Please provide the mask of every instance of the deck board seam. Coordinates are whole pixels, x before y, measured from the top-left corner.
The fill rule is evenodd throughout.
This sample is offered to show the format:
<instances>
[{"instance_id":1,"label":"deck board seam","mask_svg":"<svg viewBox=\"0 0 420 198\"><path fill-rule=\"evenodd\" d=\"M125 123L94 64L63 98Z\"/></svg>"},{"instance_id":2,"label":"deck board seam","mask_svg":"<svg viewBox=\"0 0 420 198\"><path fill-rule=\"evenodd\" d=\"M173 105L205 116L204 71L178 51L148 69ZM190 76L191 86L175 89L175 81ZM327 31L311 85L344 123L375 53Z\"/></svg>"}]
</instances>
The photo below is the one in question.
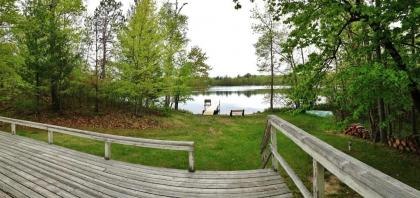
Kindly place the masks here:
<instances>
[{"instance_id":1,"label":"deck board seam","mask_svg":"<svg viewBox=\"0 0 420 198\"><path fill-rule=\"evenodd\" d=\"M31 146L28 148L35 149L37 149ZM282 183L284 181L281 180L280 182ZM278 176L275 177L280 178ZM106 168L105 172L107 170ZM45 154L44 153L44 155L45 155ZM270 177L271 177L271 176L270 175Z\"/></svg>"},{"instance_id":2,"label":"deck board seam","mask_svg":"<svg viewBox=\"0 0 420 198\"><path fill-rule=\"evenodd\" d=\"M30 167L38 171L50 176L51 179L51 175L53 175L54 174L49 174L43 169L48 168L48 167L44 165L38 166L36 164L32 164L32 163L28 161L23 161L27 163L24 164L28 164L27 167L30 163L32 166ZM82 185L78 183L78 182L71 179L65 178L61 178L61 182L63 182L63 180L68 180L70 181L65 183L67 184L69 184L78 185L76 184ZM0 156L6 157L4 156L8 155L9 156L8 159L10 160L14 160L11 158L15 158L17 157L9 154L4 153L0 151ZM97 197L99 196L102 197L107 194L104 194L98 191L96 191L96 193L91 194ZM85 191L87 194L90 189L90 191L93 189L86 188L84 188L89 190L87 192L85 189ZM22 162L16 161L16 163L19 163L23 166ZM59 177L54 177L57 178ZM90 193L92 193L91 191Z\"/></svg>"},{"instance_id":3,"label":"deck board seam","mask_svg":"<svg viewBox=\"0 0 420 198\"><path fill-rule=\"evenodd\" d=\"M83 175L87 176L89 175L86 175L82 172L78 172ZM75 170L70 170L73 171L77 171ZM50 160L49 163L51 163ZM210 192L213 193L215 192ZM274 186L273 184L272 186ZM48 160L47 159L47 161L48 161ZM42 162L41 161L41 163L42 163ZM100 181L101 181L101 180L100 179ZM271 187L271 186L270 185L270 187Z\"/></svg>"},{"instance_id":4,"label":"deck board seam","mask_svg":"<svg viewBox=\"0 0 420 198\"><path fill-rule=\"evenodd\" d=\"M219 174L217 173L229 174L230 176L230 172L233 174L231 175L240 174L258 174L263 172L266 173L272 172L268 169L258 169L256 170L249 170L235 171L196 171L195 174L199 173L205 175L209 174L210 175ZM47 145L63 151L64 152L74 152L74 150L69 149L65 147L54 145L50 145L43 141L37 141L27 137L18 136L19 140L31 141L31 143L33 143L44 146ZM168 171L171 173L179 173L184 174L189 172L187 171L175 169L165 168L158 167L160 168L138 165L141 166L140 168L152 171L161 171L163 170ZM120 165L125 166L130 166L134 164L120 161L115 161ZM7 135L7 137L13 138L17 136L12 136L5 132L0 132L0 135ZM259 172L251 173L242 173L242 171L246 172L249 171L257 171ZM91 156L99 157L98 156L87 153L82 153ZM107 161L103 162L106 163Z\"/></svg>"},{"instance_id":5,"label":"deck board seam","mask_svg":"<svg viewBox=\"0 0 420 198\"><path fill-rule=\"evenodd\" d=\"M91 160L90 163L96 163L91 165L94 165L99 164L102 162L103 162L102 165L111 166L111 167L120 168L120 166L113 166L116 164L109 164L110 162L114 162L119 163L119 161L103 161L98 162L95 158L98 158L98 156L87 154L85 155L90 155L91 158L85 160ZM178 177L184 175L193 175L195 174L199 176L203 176L198 172L197 172L193 174L187 172L183 172L185 173L174 175L169 175L172 177ZM277 176L277 174L271 170L270 170L263 174L266 174L266 176ZM246 175L247 177L245 178L261 177L261 174L254 174L250 175ZM131 164L133 168L135 168L136 169L132 171L142 170L137 167L134 166L138 164ZM155 173L155 171L149 172L145 171L145 173ZM22 142L31 144L30 146L33 146L30 142ZM39 145L42 146L48 146L48 144L44 144L46 145ZM50 150L52 149L44 148L42 149ZM130 167L123 166L123 168L128 168ZM161 173L163 171L161 170L157 172ZM69 149L67 149L70 151L75 152ZM70 154L69 154L71 156L75 156ZM218 176L216 175L211 175L214 176ZM51 152L55 152L57 151L53 151ZM78 157L81 155L77 155ZM86 153L81 153L84 154ZM86 158L81 158L84 159ZM205 177L208 178L210 177ZM1 132L0 134L1 136Z\"/></svg>"},{"instance_id":6,"label":"deck board seam","mask_svg":"<svg viewBox=\"0 0 420 198\"><path fill-rule=\"evenodd\" d=\"M56 150L58 146L54 146L28 138L19 137L0 132L0 155L6 159L0 159L0 168L9 172L22 171L29 176L25 177L16 173L17 179L28 182L27 185L38 187L37 191L51 192L48 196L54 195L67 197L71 193L70 189L77 189L77 185L90 184L78 191L93 195L98 193L112 197L127 196L137 197L143 195L147 197L154 197L158 196L175 197L212 197L216 196L245 197L286 196L291 193L282 178L275 172L268 170L237 171L228 171L225 176L223 171L190 173L179 170L169 171L166 176L160 173L168 168L146 168L139 174L152 176L145 179L138 178L137 174L132 176L126 175L140 170L145 166L113 161L100 161L100 157L60 147ZM225 183L219 183L210 187L205 183L199 183L191 187L187 187L189 183L206 180L213 180L230 181ZM42 171L38 174L27 174L30 169L42 170L49 167L53 169L55 176L51 174L41 175ZM59 181L60 176L69 178L59 185L39 186L43 184L51 184L51 181ZM179 180L166 185L171 179L182 175L184 181ZM14 157L19 165L15 167L6 160L12 160ZM130 171L118 172L119 169L123 170L128 167ZM69 181L79 184L69 185Z\"/></svg>"},{"instance_id":7,"label":"deck board seam","mask_svg":"<svg viewBox=\"0 0 420 198\"><path fill-rule=\"evenodd\" d=\"M124 193L120 191L128 190L127 191L135 191L133 190L124 188L113 184L109 184L104 181L100 180L96 178L90 178L89 176L77 171L63 168L60 168L56 170L58 171L62 171L59 173L62 175L66 175L64 174L70 175L74 178L79 180L79 182L74 180L73 181L78 183L82 181L83 182L89 183L94 186L100 187L107 192L106 194L113 197L120 197L125 194ZM50 162L42 162L38 160L34 156L30 156L26 158L18 157L20 160L24 160L25 162L33 164L34 166L39 165L47 167L54 165ZM8 148L3 147L0 142L0 148L6 149ZM37 161L37 163L31 162L32 160ZM113 190L107 189L109 188L114 188ZM23 154L26 156L29 154ZM119 190L114 190L116 189L121 189ZM59 165L55 165L53 166L57 166ZM134 194L134 192L130 193ZM25 160L28 159L30 160ZM136 191L139 192L141 191Z\"/></svg>"},{"instance_id":8,"label":"deck board seam","mask_svg":"<svg viewBox=\"0 0 420 198\"><path fill-rule=\"evenodd\" d=\"M232 194L243 193L247 193L245 192L240 191L236 192L227 192L219 193L217 192L221 190L222 189L218 189L218 191L210 192L207 194ZM276 185L271 185L266 187L270 189L273 188L275 186L280 187ZM102 182L112 185L110 184L112 183L108 183L105 181L97 179L100 181L104 181ZM90 176L88 175L87 175L81 172L78 172L81 174L86 176ZM186 193L183 191L177 191L181 193ZM113 185L118 186L118 184L111 184ZM190 193L196 193L194 192L187 192ZM75 171L76 172L75 170L71 170L71 171ZM151 189L146 189L149 190ZM202 188L201 190L203 190Z\"/></svg>"}]
</instances>

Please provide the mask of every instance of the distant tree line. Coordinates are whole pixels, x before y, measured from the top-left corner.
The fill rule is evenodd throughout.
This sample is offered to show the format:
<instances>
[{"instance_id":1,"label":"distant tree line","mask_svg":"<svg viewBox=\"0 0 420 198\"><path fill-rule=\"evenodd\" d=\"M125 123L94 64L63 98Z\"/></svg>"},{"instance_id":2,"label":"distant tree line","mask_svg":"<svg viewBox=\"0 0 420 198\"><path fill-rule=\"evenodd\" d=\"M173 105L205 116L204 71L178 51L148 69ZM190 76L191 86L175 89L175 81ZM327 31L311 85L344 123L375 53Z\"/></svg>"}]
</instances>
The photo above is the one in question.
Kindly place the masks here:
<instances>
[{"instance_id":1,"label":"distant tree line","mask_svg":"<svg viewBox=\"0 0 420 198\"><path fill-rule=\"evenodd\" d=\"M115 0L102 0L92 15L87 14L83 0L0 0L0 110L10 109L40 113L46 110L57 112L78 109L99 112L103 109L112 108L126 108L139 115L147 108L178 108L178 103L186 100L193 89L197 86L205 86L210 68L206 63L207 57L205 52L197 46L188 47L187 29L188 18L181 12L186 5L177 1L164 3L158 8L154 0L137 0L128 13L122 12L122 3Z\"/></svg>"},{"instance_id":2,"label":"distant tree line","mask_svg":"<svg viewBox=\"0 0 420 198\"><path fill-rule=\"evenodd\" d=\"M253 75L249 73L246 74L242 76L240 75L234 77L224 76L220 76L212 77L209 81L209 85L214 86L233 86L250 85L269 86L271 82L271 77L268 75ZM287 83L284 76L279 75L274 77L274 84L277 85L284 85Z\"/></svg>"}]
</instances>

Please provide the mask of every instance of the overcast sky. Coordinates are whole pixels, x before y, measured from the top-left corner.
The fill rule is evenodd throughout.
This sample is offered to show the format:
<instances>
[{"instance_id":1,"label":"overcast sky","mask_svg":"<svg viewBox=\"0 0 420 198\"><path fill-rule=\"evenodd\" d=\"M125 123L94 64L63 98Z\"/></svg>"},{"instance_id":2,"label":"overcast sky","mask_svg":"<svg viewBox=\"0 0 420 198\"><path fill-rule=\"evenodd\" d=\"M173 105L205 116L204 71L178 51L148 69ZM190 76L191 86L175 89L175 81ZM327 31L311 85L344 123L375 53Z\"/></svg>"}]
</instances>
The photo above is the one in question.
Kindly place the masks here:
<instances>
[{"instance_id":1,"label":"overcast sky","mask_svg":"<svg viewBox=\"0 0 420 198\"><path fill-rule=\"evenodd\" d=\"M243 8L239 10L235 10L232 0L178 0L181 2L186 2L189 4L184 8L183 13L189 17L189 27L188 36L190 40L190 46L196 45L202 48L207 54L209 58L208 63L213 68L210 72L210 76L235 76L239 74L243 75L247 73L256 74L260 74L257 72L255 51L253 45L257 39L257 35L252 34L250 15L250 10L255 5L246 0L242 2ZM87 0L88 8L88 12L92 13L96 6L99 4L100 0ZM135 0L122 0L125 9L126 11Z\"/></svg>"}]
</instances>

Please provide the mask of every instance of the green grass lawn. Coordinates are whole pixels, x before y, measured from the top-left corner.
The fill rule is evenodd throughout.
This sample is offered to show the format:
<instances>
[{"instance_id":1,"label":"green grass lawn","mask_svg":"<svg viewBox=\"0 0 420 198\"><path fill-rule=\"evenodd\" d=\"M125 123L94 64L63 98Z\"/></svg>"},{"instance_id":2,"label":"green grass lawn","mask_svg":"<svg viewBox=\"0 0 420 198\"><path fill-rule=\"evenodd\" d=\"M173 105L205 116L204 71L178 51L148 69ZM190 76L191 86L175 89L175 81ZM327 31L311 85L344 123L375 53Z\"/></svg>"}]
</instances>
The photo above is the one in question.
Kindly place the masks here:
<instances>
[{"instance_id":1,"label":"green grass lawn","mask_svg":"<svg viewBox=\"0 0 420 198\"><path fill-rule=\"evenodd\" d=\"M84 128L88 130L119 135L157 139L194 141L196 150L195 155L197 170L242 170L259 168L261 164L261 158L259 152L259 148L266 122L267 113L243 117L214 116L210 117L197 116L185 113L171 113L168 117L154 117L161 127L153 129L136 130L118 129ZM304 114L276 113L276 114L335 147L401 181L420 190L420 157L413 154L403 153L378 144L374 144L358 139L341 135L338 130L332 118L322 118ZM188 165L186 152L149 149L113 144L112 149L112 159L153 166L187 169ZM281 154L311 190L312 159L284 136L278 134L278 149ZM103 156L104 143L95 141L63 135L54 134L54 143L65 147L99 156ZM327 190L330 196L341 197L352 197L356 194L341 184L327 173ZM18 134L39 140L47 141L47 133L43 131L26 129L18 129ZM347 152L347 145L350 140L353 146L351 153ZM289 180L289 185L294 192L298 191ZM283 177L285 172L280 171Z\"/></svg>"}]
</instances>

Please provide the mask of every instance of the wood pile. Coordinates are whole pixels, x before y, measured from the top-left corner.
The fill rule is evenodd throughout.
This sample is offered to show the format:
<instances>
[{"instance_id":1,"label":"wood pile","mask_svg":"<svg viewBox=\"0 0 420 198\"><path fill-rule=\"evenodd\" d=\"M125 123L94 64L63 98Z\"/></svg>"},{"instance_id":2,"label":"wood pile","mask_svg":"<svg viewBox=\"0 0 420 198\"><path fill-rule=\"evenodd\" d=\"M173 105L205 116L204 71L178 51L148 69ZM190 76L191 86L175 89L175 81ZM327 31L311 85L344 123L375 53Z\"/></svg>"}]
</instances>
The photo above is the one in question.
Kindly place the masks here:
<instances>
[{"instance_id":1,"label":"wood pile","mask_svg":"<svg viewBox=\"0 0 420 198\"><path fill-rule=\"evenodd\" d=\"M357 137L364 139L370 139L370 135L369 131L364 128L361 124L358 124L354 123L356 124L351 124L351 126L345 130L344 134Z\"/></svg>"},{"instance_id":2,"label":"wood pile","mask_svg":"<svg viewBox=\"0 0 420 198\"><path fill-rule=\"evenodd\" d=\"M397 149L403 151L412 152L420 154L420 148L418 143L415 137L413 136L407 136L409 137L401 138L396 138L392 137L388 139L388 144L389 146Z\"/></svg>"}]
</instances>

